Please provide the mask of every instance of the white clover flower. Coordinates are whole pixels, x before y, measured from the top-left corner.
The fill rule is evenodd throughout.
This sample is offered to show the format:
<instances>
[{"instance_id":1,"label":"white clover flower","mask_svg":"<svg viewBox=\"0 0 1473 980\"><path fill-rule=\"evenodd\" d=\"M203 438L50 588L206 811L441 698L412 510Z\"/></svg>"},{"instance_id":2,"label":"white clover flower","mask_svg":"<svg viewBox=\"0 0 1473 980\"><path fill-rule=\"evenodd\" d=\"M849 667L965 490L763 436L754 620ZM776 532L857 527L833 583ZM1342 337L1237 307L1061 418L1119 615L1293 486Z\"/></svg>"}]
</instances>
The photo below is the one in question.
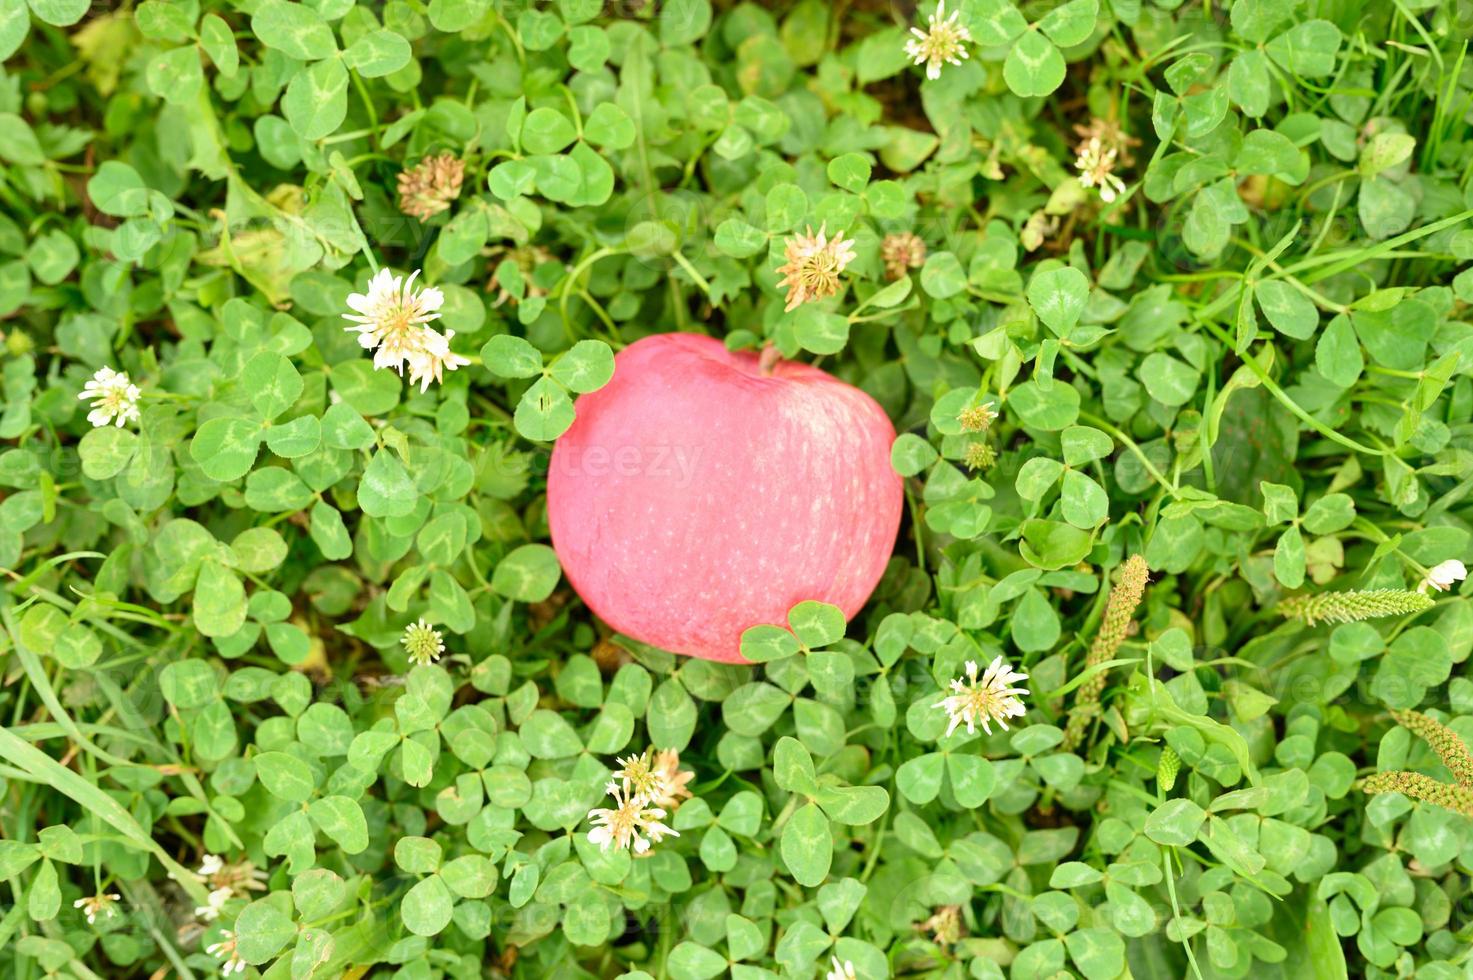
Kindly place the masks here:
<instances>
[{"instance_id":1,"label":"white clover flower","mask_svg":"<svg viewBox=\"0 0 1473 980\"><path fill-rule=\"evenodd\" d=\"M421 617L417 622L406 627L401 641L407 652L409 658L413 663L423 666L436 662L445 651L445 646L442 635Z\"/></svg>"},{"instance_id":2,"label":"white clover flower","mask_svg":"<svg viewBox=\"0 0 1473 980\"><path fill-rule=\"evenodd\" d=\"M648 800L655 785L655 779L651 765L650 752L647 748L641 754L615 758L619 767L614 773L614 777L622 782L624 791L644 799Z\"/></svg>"},{"instance_id":3,"label":"white clover flower","mask_svg":"<svg viewBox=\"0 0 1473 980\"><path fill-rule=\"evenodd\" d=\"M198 872L205 879L212 892L210 899L213 905L216 901L214 891L224 891L224 897L218 900L219 905L231 897L248 897L251 891L263 891L266 887L267 874L248 860L228 864L218 855L207 853L203 856ZM196 915L202 914L197 910Z\"/></svg>"},{"instance_id":4,"label":"white clover flower","mask_svg":"<svg viewBox=\"0 0 1473 980\"><path fill-rule=\"evenodd\" d=\"M636 855L643 855L667 836L680 836L662 822L667 813L663 808L651 806L642 795L624 790L619 783L611 781L605 789L613 797L617 807L611 809L601 808L590 810L588 816L597 825L588 833L588 840L606 850L611 846L621 851L631 847Z\"/></svg>"},{"instance_id":5,"label":"white clover flower","mask_svg":"<svg viewBox=\"0 0 1473 980\"><path fill-rule=\"evenodd\" d=\"M1103 147L1112 148L1116 151L1118 162L1125 165L1131 165L1135 162L1131 148L1141 146L1141 140L1126 133L1120 122L1116 119L1108 117L1092 117L1087 125L1074 125L1073 130L1080 138L1076 145L1076 153L1084 152L1091 139L1098 139Z\"/></svg>"},{"instance_id":6,"label":"white clover flower","mask_svg":"<svg viewBox=\"0 0 1473 980\"><path fill-rule=\"evenodd\" d=\"M1468 570L1462 561L1455 559L1448 559L1429 570L1426 577L1419 585L1417 591L1423 593L1430 589L1440 592L1451 588L1457 583L1467 578Z\"/></svg>"},{"instance_id":7,"label":"white clover flower","mask_svg":"<svg viewBox=\"0 0 1473 980\"><path fill-rule=\"evenodd\" d=\"M782 277L777 286L787 291L785 311L791 311L804 302L835 295L840 291L839 275L856 256L853 239L844 239L842 231L830 239L826 237L825 229L822 224L817 234L808 226L806 233L789 236L785 243L785 263L776 270Z\"/></svg>"},{"instance_id":8,"label":"white clover flower","mask_svg":"<svg viewBox=\"0 0 1473 980\"><path fill-rule=\"evenodd\" d=\"M393 275L389 269L382 269L370 279L367 294L352 293L346 301L354 312L342 316L356 324L345 329L358 333L359 346L375 352L373 361L375 368L392 368L402 375L409 365L411 382L418 381L424 391L430 382L442 380L444 370L452 370L471 362L449 351L450 330L444 336L427 325L441 316L445 294L435 286L416 290L413 284L419 273L418 269L406 278Z\"/></svg>"},{"instance_id":9,"label":"white clover flower","mask_svg":"<svg viewBox=\"0 0 1473 980\"><path fill-rule=\"evenodd\" d=\"M215 957L222 960L221 972L222 976L229 976L234 973L243 973L247 965L237 952L237 941L235 933L225 929L221 934L221 941L210 945L206 947L206 952Z\"/></svg>"},{"instance_id":10,"label":"white clover flower","mask_svg":"<svg viewBox=\"0 0 1473 980\"><path fill-rule=\"evenodd\" d=\"M1075 165L1079 172L1078 181L1084 187L1097 187L1102 201L1109 204L1127 189L1124 181L1113 173L1118 154L1117 147L1104 145L1099 137L1091 137L1080 147Z\"/></svg>"},{"instance_id":11,"label":"white clover flower","mask_svg":"<svg viewBox=\"0 0 1473 980\"><path fill-rule=\"evenodd\" d=\"M929 16L927 30L923 31L916 27L910 28L914 37L906 41L905 53L917 65L926 65L926 77L933 80L939 79L943 64L959 65L969 56L965 44L973 40L967 28L958 21L959 13L954 11L949 17L945 12L945 0L939 0L936 11Z\"/></svg>"},{"instance_id":12,"label":"white clover flower","mask_svg":"<svg viewBox=\"0 0 1473 980\"><path fill-rule=\"evenodd\" d=\"M834 954L831 958L831 968L826 974L826 980L857 980L857 975L852 961L846 960L842 961Z\"/></svg>"},{"instance_id":13,"label":"white clover flower","mask_svg":"<svg viewBox=\"0 0 1473 980\"><path fill-rule=\"evenodd\" d=\"M225 904L233 897L233 890L228 887L221 887L212 890L207 897L207 904L195 907L194 912L195 916L205 922L215 921L221 913Z\"/></svg>"},{"instance_id":14,"label":"white clover flower","mask_svg":"<svg viewBox=\"0 0 1473 980\"><path fill-rule=\"evenodd\" d=\"M426 391L431 381L442 383L444 370L453 371L472 362L468 359L449 350L449 342L454 336L454 330L447 330L443 337L434 331L425 329L426 337L423 351L409 357L410 377L411 385L418 382L422 393Z\"/></svg>"},{"instance_id":15,"label":"white clover flower","mask_svg":"<svg viewBox=\"0 0 1473 980\"><path fill-rule=\"evenodd\" d=\"M692 796L687 785L696 775L690 771L680 771L679 751L647 749L640 754L617 759L619 766L614 775L622 784L624 792L643 799L650 804L671 811L678 808L681 801Z\"/></svg>"},{"instance_id":16,"label":"white clover flower","mask_svg":"<svg viewBox=\"0 0 1473 980\"><path fill-rule=\"evenodd\" d=\"M121 899L121 895L114 893L99 893L93 896L76 900L73 908L83 909L87 924L94 924L98 918L109 918L117 913L116 905Z\"/></svg>"},{"instance_id":17,"label":"white clover flower","mask_svg":"<svg viewBox=\"0 0 1473 980\"><path fill-rule=\"evenodd\" d=\"M1018 696L1031 693L1026 689L1010 687L1015 682L1027 679L1028 675L1015 672L999 655L987 668L982 677L978 678L978 664L974 661L966 661L967 680L953 679L950 686L953 693L934 706L945 710L951 720L945 735L950 736L960 725L965 724L969 735L974 733L976 724L980 724L987 734L992 734L989 723L996 720L1004 731L1009 730L1005 719L1024 715L1025 709Z\"/></svg>"},{"instance_id":18,"label":"white clover flower","mask_svg":"<svg viewBox=\"0 0 1473 980\"><path fill-rule=\"evenodd\" d=\"M78 399L94 403L87 416L88 421L95 427L102 427L111 423L119 427L139 418L138 401L141 396L141 390L132 383L127 373L116 371L108 367L101 367L85 385Z\"/></svg>"}]
</instances>

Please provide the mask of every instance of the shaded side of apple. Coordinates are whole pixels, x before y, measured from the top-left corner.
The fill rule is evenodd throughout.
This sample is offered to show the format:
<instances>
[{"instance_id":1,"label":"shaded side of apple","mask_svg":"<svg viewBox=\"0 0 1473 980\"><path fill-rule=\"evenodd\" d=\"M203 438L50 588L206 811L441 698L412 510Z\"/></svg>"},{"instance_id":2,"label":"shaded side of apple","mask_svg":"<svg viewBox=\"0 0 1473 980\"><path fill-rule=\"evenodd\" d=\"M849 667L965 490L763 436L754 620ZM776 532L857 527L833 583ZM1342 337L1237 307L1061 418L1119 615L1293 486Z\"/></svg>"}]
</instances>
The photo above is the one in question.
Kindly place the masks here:
<instances>
[{"instance_id":1,"label":"shaded side of apple","mask_svg":"<svg viewBox=\"0 0 1473 980\"><path fill-rule=\"evenodd\" d=\"M753 353L732 353L716 338L669 333L642 339L618 353L612 382L576 401L577 420L555 445L548 480L548 518L555 550L572 585L592 609L615 629L661 649L738 663L742 630L761 623L783 623L790 607L807 598L832 603L852 618L877 585L892 552L903 505L902 481L889 464L895 429L877 402L861 391L809 365L779 361L766 373Z\"/></svg>"}]
</instances>

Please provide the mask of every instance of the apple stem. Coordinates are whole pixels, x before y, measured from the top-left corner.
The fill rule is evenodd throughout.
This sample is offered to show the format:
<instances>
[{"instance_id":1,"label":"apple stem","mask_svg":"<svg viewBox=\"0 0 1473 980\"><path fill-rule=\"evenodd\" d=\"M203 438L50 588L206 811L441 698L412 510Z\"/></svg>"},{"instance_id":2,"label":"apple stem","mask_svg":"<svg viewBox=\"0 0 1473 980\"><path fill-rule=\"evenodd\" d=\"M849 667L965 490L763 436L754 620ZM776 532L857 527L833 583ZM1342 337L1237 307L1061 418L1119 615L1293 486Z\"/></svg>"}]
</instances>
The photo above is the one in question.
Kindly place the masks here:
<instances>
[{"instance_id":1,"label":"apple stem","mask_svg":"<svg viewBox=\"0 0 1473 980\"><path fill-rule=\"evenodd\" d=\"M773 344L767 343L762 349L759 356L759 368L762 375L767 376L772 374L780 358L780 353Z\"/></svg>"}]
</instances>

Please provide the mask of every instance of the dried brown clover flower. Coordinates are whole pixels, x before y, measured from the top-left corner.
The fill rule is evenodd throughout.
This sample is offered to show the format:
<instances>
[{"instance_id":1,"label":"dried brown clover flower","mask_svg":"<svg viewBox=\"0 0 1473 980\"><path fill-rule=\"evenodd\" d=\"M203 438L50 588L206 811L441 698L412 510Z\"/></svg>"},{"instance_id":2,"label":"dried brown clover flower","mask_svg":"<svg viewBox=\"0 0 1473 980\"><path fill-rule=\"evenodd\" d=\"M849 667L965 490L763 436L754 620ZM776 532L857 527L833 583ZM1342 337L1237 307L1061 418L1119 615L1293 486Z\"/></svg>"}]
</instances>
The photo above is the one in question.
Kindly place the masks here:
<instances>
[{"instance_id":1,"label":"dried brown clover flower","mask_svg":"<svg viewBox=\"0 0 1473 980\"><path fill-rule=\"evenodd\" d=\"M450 153L426 158L414 167L403 170L398 176L399 208L405 214L423 221L448 209L450 205L460 194L464 173L464 162Z\"/></svg>"},{"instance_id":2,"label":"dried brown clover flower","mask_svg":"<svg viewBox=\"0 0 1473 980\"><path fill-rule=\"evenodd\" d=\"M924 264L927 252L924 242L919 236L909 231L888 234L884 237L881 247L881 254L886 276L891 281L898 280L907 274L908 270L919 268Z\"/></svg>"}]
</instances>

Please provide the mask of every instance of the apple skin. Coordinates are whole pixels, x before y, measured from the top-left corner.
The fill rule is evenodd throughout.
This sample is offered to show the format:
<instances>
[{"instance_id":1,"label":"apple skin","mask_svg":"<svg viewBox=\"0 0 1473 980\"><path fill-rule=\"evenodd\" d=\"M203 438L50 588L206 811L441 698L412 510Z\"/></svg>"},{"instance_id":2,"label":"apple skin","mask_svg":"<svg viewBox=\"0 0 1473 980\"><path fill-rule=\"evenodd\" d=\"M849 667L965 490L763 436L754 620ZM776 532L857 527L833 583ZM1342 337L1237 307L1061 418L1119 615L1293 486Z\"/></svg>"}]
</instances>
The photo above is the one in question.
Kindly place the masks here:
<instances>
[{"instance_id":1,"label":"apple skin","mask_svg":"<svg viewBox=\"0 0 1473 980\"><path fill-rule=\"evenodd\" d=\"M746 663L739 651L740 634L755 624L785 624L788 610L802 600L823 600L854 616L878 584L893 550L903 505L903 481L889 463L896 430L871 396L811 365L779 360L765 374L756 354L730 352L719 339L691 334L660 334L639 340L617 353L612 381L576 401L576 422L556 441L548 474L547 513L554 548L571 585L599 617L626 635L665 650L723 662Z\"/></svg>"}]
</instances>

